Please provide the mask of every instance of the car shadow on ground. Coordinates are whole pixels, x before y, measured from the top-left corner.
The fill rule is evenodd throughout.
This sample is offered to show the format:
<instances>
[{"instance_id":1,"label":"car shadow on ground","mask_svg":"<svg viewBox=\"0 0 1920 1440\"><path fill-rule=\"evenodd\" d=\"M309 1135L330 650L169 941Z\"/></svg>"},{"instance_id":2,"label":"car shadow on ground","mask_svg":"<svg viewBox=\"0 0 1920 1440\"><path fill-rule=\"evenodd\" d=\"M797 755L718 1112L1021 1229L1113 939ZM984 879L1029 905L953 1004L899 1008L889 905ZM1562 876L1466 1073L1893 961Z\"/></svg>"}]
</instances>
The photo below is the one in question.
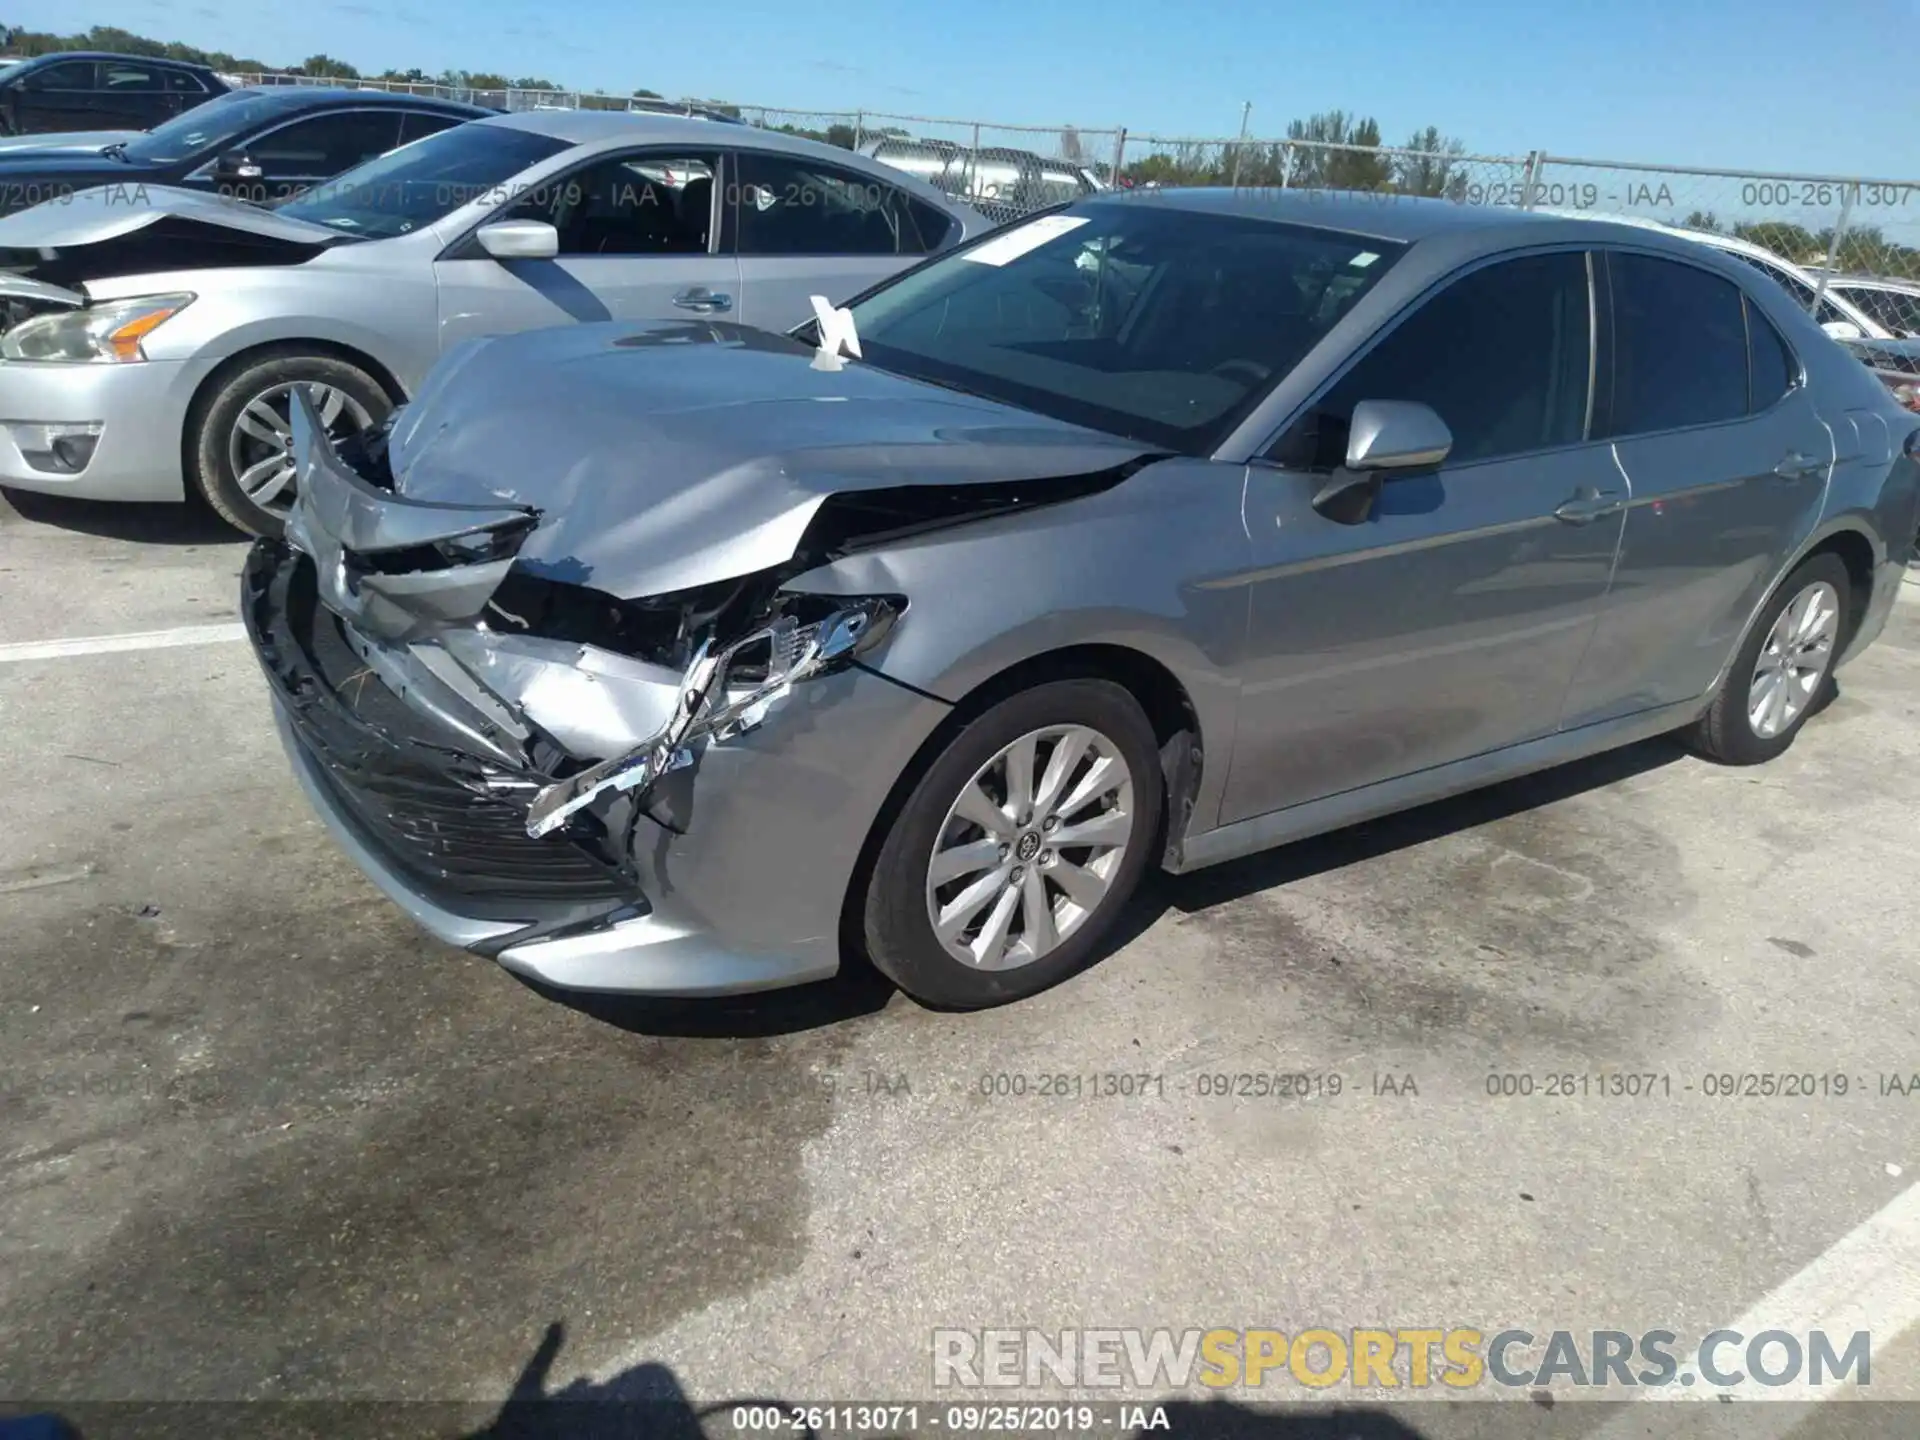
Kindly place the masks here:
<instances>
[{"instance_id":1,"label":"car shadow on ground","mask_svg":"<svg viewBox=\"0 0 1920 1440\"><path fill-rule=\"evenodd\" d=\"M778 1433L818 1440L833 1433L831 1417L810 1425L804 1407L828 1403L817 1399L784 1400L773 1396L742 1396L696 1407L670 1366L654 1362L641 1363L603 1382L578 1379L556 1389L548 1386L564 1337L564 1327L556 1321L547 1330L498 1413L484 1427L465 1433L460 1440L607 1440L644 1435L669 1440L703 1440L771 1427L737 1425L734 1412L747 1407L777 1407L796 1417ZM1149 1416L1164 1411L1165 1427L1148 1420L1151 1431L1131 1422L1124 1408L1099 1432L1129 1439L1151 1432L1215 1440L1423 1440L1423 1434L1382 1409L1363 1407L1275 1409L1258 1410L1228 1402L1148 1401L1137 1406ZM980 1409L992 1401L978 1390L943 1401L886 1404L917 1411L918 1425L903 1423L894 1433L906 1436L941 1432L947 1403Z\"/></svg>"},{"instance_id":2,"label":"car shadow on ground","mask_svg":"<svg viewBox=\"0 0 1920 1440\"><path fill-rule=\"evenodd\" d=\"M106 539L173 546L241 544L249 539L195 499L185 503L127 503L85 500L0 487L0 505L8 506L23 520Z\"/></svg>"},{"instance_id":3,"label":"car shadow on ground","mask_svg":"<svg viewBox=\"0 0 1920 1440\"><path fill-rule=\"evenodd\" d=\"M1182 876L1151 870L1102 951L1108 956L1139 937L1169 909L1190 914L1537 808L1657 769L1686 756L1676 740L1662 737ZM879 1011L891 1003L912 1004L864 962L853 962L828 982L729 998L683 1000L567 992L522 979L542 997L636 1034L691 1038L763 1038L826 1027Z\"/></svg>"},{"instance_id":4,"label":"car shadow on ground","mask_svg":"<svg viewBox=\"0 0 1920 1440\"><path fill-rule=\"evenodd\" d=\"M1112 949L1133 940L1169 909L1191 914L1540 808L1656 770L1687 757L1688 752L1671 736L1661 736L1549 769L1182 875L1151 871L1116 930Z\"/></svg>"}]
</instances>

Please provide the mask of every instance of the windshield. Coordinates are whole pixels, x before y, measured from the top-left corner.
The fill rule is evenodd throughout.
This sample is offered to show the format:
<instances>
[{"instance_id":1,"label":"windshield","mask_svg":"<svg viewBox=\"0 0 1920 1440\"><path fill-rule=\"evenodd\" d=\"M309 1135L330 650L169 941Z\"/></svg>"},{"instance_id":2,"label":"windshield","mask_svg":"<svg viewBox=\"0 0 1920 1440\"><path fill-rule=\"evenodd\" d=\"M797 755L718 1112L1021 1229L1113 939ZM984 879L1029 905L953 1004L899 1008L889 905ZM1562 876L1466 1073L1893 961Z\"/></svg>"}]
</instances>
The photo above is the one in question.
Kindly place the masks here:
<instances>
[{"instance_id":1,"label":"windshield","mask_svg":"<svg viewBox=\"0 0 1920 1440\"><path fill-rule=\"evenodd\" d=\"M176 164L204 153L211 154L228 146L234 139L270 122L285 106L276 97L237 90L212 99L160 125L126 145L125 154L136 161L153 164Z\"/></svg>"},{"instance_id":2,"label":"windshield","mask_svg":"<svg viewBox=\"0 0 1920 1440\"><path fill-rule=\"evenodd\" d=\"M864 361L880 368L1185 453L1207 454L1273 383L1292 369L1396 260L1405 247L1341 233L1137 202L1091 203L1017 224L908 274L851 306Z\"/></svg>"},{"instance_id":3,"label":"windshield","mask_svg":"<svg viewBox=\"0 0 1920 1440\"><path fill-rule=\"evenodd\" d=\"M327 226L364 239L391 238L431 224L463 205L493 194L505 201L519 194L509 182L527 168L567 149L567 142L533 132L479 122L454 126L376 157L274 207L278 213Z\"/></svg>"}]
</instances>

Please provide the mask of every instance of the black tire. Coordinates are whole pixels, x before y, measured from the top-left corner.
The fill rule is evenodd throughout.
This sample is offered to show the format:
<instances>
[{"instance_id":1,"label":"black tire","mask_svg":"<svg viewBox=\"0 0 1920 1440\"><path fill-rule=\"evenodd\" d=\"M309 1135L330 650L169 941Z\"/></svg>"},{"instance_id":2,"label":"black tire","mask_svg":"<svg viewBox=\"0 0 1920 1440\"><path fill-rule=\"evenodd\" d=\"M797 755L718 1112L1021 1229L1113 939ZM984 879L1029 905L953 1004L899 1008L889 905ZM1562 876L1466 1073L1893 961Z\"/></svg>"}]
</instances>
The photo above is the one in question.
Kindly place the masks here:
<instances>
[{"instance_id":1,"label":"black tire","mask_svg":"<svg viewBox=\"0 0 1920 1440\"><path fill-rule=\"evenodd\" d=\"M919 777L877 852L864 896L862 937L871 962L905 992L930 1007L976 1010L1028 997L1058 983L1091 963L1160 846L1164 787L1153 728L1130 691L1111 681L1089 677L1043 683L1000 701L963 726ZM928 910L927 876L934 845L960 792L1000 752L1028 733L1055 725L1087 726L1109 741L1127 767L1132 785L1133 827L1103 896L1072 932L1046 953L1013 969L986 970L967 965L949 953L937 937Z\"/></svg>"},{"instance_id":2,"label":"black tire","mask_svg":"<svg viewBox=\"0 0 1920 1440\"><path fill-rule=\"evenodd\" d=\"M1833 665L1847 637L1851 602L1851 580L1845 564L1836 556L1825 552L1808 558L1783 580L1760 613L1707 711L1681 737L1696 753L1727 765L1752 765L1770 761L1788 749L1806 721L1826 703L1833 691ZM1823 669L1807 703L1776 734L1758 734L1750 720L1749 697L1759 659L1780 616L1810 588L1821 583L1831 587L1837 599L1838 612L1833 642L1826 652Z\"/></svg>"},{"instance_id":3,"label":"black tire","mask_svg":"<svg viewBox=\"0 0 1920 1440\"><path fill-rule=\"evenodd\" d=\"M283 517L251 500L239 484L228 444L244 409L257 397L292 382L333 386L364 412L369 422L376 424L390 412L393 402L380 382L361 368L339 357L289 348L262 351L216 381L195 406L188 423L187 444L195 485L212 509L229 524L249 534L277 537L282 533ZM356 427L351 411L343 408L343 421L333 428L338 438Z\"/></svg>"}]
</instances>

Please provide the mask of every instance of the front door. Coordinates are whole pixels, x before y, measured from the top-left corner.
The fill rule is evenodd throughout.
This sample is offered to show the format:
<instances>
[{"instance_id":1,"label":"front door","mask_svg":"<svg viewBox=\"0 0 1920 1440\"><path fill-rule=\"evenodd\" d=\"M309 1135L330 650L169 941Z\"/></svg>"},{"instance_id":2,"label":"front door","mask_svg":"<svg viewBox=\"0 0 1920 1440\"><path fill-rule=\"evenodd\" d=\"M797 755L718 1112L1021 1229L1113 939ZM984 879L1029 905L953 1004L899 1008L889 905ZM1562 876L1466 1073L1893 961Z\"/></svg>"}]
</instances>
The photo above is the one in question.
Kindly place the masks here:
<instances>
[{"instance_id":1,"label":"front door","mask_svg":"<svg viewBox=\"0 0 1920 1440\"><path fill-rule=\"evenodd\" d=\"M1245 516L1256 556L1242 706L1222 820L1229 823L1551 734L1608 584L1624 509L1624 484L1608 446L1591 438L1590 268L1587 253L1571 249L1510 259L1470 271L1415 307L1295 421L1249 472ZM1386 481L1371 517L1354 524L1325 518L1310 502L1344 454L1352 408L1362 400L1418 401L1432 406L1453 432L1453 450L1436 472Z\"/></svg>"},{"instance_id":2,"label":"front door","mask_svg":"<svg viewBox=\"0 0 1920 1440\"><path fill-rule=\"evenodd\" d=\"M601 158L549 180L495 212L493 219L538 219L556 226L560 251L554 259L500 261L487 256L470 235L435 263L442 351L472 337L569 323L613 320L738 319L739 268L732 256L715 253L719 154L651 149Z\"/></svg>"},{"instance_id":3,"label":"front door","mask_svg":"<svg viewBox=\"0 0 1920 1440\"><path fill-rule=\"evenodd\" d=\"M103 110L98 87L98 65L89 59L54 63L28 73L9 85L11 122L19 134L62 132L126 127L112 125Z\"/></svg>"}]
</instances>

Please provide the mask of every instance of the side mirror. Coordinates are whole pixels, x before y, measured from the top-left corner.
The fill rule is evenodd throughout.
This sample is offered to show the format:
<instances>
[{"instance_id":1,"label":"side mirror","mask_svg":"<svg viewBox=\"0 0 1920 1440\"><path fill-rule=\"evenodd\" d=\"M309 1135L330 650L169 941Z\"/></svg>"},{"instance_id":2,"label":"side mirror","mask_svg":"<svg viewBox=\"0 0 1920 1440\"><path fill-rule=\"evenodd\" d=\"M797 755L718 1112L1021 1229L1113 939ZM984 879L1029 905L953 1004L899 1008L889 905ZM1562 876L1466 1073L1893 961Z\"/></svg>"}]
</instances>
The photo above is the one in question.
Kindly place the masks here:
<instances>
[{"instance_id":1,"label":"side mirror","mask_svg":"<svg viewBox=\"0 0 1920 1440\"><path fill-rule=\"evenodd\" d=\"M1330 477L1311 501L1316 511L1336 523L1359 524L1370 518L1384 480L1431 470L1444 462L1453 444L1450 430L1433 408L1418 402L1369 400L1356 403L1350 422L1345 462Z\"/></svg>"},{"instance_id":2,"label":"side mirror","mask_svg":"<svg viewBox=\"0 0 1920 1440\"><path fill-rule=\"evenodd\" d=\"M264 174L261 168L243 149L222 153L215 162L214 177L219 182L247 181L260 180Z\"/></svg>"},{"instance_id":3,"label":"side mirror","mask_svg":"<svg viewBox=\"0 0 1920 1440\"><path fill-rule=\"evenodd\" d=\"M558 253L558 234L554 226L544 221L530 220L509 220L490 223L476 230L476 238L482 250L490 257L501 260L554 258Z\"/></svg>"},{"instance_id":4,"label":"side mirror","mask_svg":"<svg viewBox=\"0 0 1920 1440\"><path fill-rule=\"evenodd\" d=\"M1345 467L1361 471L1399 471L1437 467L1451 450L1452 436L1444 421L1431 407L1419 402L1370 400L1357 403L1351 419Z\"/></svg>"},{"instance_id":5,"label":"side mirror","mask_svg":"<svg viewBox=\"0 0 1920 1440\"><path fill-rule=\"evenodd\" d=\"M1866 338L1859 325L1843 320L1823 322L1822 328L1827 334L1837 340L1860 340Z\"/></svg>"}]
</instances>

